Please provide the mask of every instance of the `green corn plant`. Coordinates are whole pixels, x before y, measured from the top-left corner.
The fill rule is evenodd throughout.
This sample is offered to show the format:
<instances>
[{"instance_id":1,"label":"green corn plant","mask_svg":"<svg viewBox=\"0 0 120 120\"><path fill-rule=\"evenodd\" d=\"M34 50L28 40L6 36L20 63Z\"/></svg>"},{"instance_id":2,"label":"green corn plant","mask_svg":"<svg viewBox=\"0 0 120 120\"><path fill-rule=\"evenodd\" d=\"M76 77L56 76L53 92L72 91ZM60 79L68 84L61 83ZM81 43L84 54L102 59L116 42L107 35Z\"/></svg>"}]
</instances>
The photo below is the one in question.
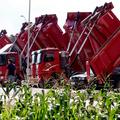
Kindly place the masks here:
<instances>
[{"instance_id":1,"label":"green corn plant","mask_svg":"<svg viewBox=\"0 0 120 120\"><path fill-rule=\"evenodd\" d=\"M100 90L95 91L95 86L92 87L81 91L82 90L72 90L68 83L66 86L65 84L61 87L56 89L54 88L50 89L46 94L46 92L42 93L38 93L32 94L32 91L30 87L26 85L22 85L19 89L18 94L17 92L18 99L14 99L14 104L12 105L8 105L6 101L6 96L8 95L1 96L0 98L1 102L4 97L4 101L0 103L1 107L0 114L0 119L3 120L9 120L7 119L14 120L103 120L115 120L119 119L120 113L120 95L119 91L111 91L108 89L108 85L106 85Z\"/></svg>"}]
</instances>

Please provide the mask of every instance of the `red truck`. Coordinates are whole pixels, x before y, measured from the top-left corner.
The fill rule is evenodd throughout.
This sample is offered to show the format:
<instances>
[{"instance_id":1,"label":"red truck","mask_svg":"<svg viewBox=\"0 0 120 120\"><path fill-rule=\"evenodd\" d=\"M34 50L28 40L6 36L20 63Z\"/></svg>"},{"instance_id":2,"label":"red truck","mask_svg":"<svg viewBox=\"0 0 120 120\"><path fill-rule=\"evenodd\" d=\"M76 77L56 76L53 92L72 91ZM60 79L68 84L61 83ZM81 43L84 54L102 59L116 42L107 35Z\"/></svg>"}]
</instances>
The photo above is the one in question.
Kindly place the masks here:
<instances>
[{"instance_id":1,"label":"red truck","mask_svg":"<svg viewBox=\"0 0 120 120\"><path fill-rule=\"evenodd\" d=\"M89 61L89 65L93 71L97 79L98 84L104 84L107 78L108 77L112 85L116 87L120 87L119 84L120 80L119 82L119 35L120 23L119 19L115 16L113 12L111 11L113 7L112 3L109 3L105 5L109 6L107 7L104 6L105 11L101 13L101 18L100 16L90 34L88 30L87 34L89 34L88 39L84 42L78 53L82 54L82 51L87 43L89 40L93 49L93 53L95 53L91 56L90 57L88 53L87 55L88 55L88 59L85 60ZM83 21L83 24L86 25L86 23L88 20L87 19ZM95 20L93 17L93 22L91 26L95 24ZM109 8L107 12L106 8ZM88 73L90 74L90 70ZM89 28L91 29L93 27ZM85 50L87 48L86 46ZM87 56L85 57L86 59L87 57ZM74 77L76 77L75 75Z\"/></svg>"},{"instance_id":2,"label":"red truck","mask_svg":"<svg viewBox=\"0 0 120 120\"><path fill-rule=\"evenodd\" d=\"M18 76L20 73L20 69L19 58L19 54L17 52L13 51L9 51L13 45L12 42L14 42L10 40L10 38L5 34L7 34L6 30L1 30L0 35L0 83L3 84L5 80L6 69L8 68L6 68L8 63L7 64L8 60L8 59L12 59L13 61L16 65L16 69Z\"/></svg>"},{"instance_id":3,"label":"red truck","mask_svg":"<svg viewBox=\"0 0 120 120\"><path fill-rule=\"evenodd\" d=\"M54 14L50 14L52 15L42 15L39 17L35 18L35 23L32 25L31 23L30 30L31 33L30 38L30 46L29 51L30 53L35 50L37 50L41 48L54 47L61 49L66 49L65 46L65 44L63 40L63 33L59 26L58 27L57 20L57 16ZM19 61L19 64L20 65L16 64L16 66L20 68L20 71L22 71L24 61L27 57L27 53L28 37L28 23L23 23L21 30L22 31L18 34L16 36L15 40L10 43L14 44L12 46L12 50L11 48L4 52L7 52L5 53L0 53L1 54L6 54L6 56L10 56L8 55L11 54L11 56L15 56L16 60ZM1 66L0 66L2 70L6 65L6 64L5 64ZM19 55L19 60L18 59L18 58L12 51L17 53L18 57ZM34 63L32 62L33 63L32 65L33 67L31 68L34 68ZM6 58L6 62L7 64L7 59ZM30 60L31 62L31 58L30 56ZM6 71L5 69L4 71Z\"/></svg>"},{"instance_id":4,"label":"red truck","mask_svg":"<svg viewBox=\"0 0 120 120\"><path fill-rule=\"evenodd\" d=\"M70 40L67 49L62 51L62 52L57 49L56 48L52 48L40 49L39 51L35 51L37 52L37 57L36 70L38 77L40 83L42 79L43 80L47 80L50 79L51 81L50 77L60 73L63 71L68 75L66 76L70 76L73 74L77 74L74 72L78 72L80 73L85 72L86 68L86 61L89 61L90 65L93 70L94 74L101 79L98 79L98 83L102 84L106 80L102 78L104 78L104 73L107 75L111 73L118 65L119 67L119 46L119 32L120 22L117 17L116 17L112 11L113 7L112 3L105 3L105 5L100 7L96 7L95 11L92 13L87 13L86 17L82 20L78 26L74 28L75 25L78 21L75 23L74 16L71 21L69 16L64 27L66 31L67 32L63 35L64 39ZM73 22L71 26L67 25L68 24L69 24L68 20ZM75 29L80 28L79 32ZM79 13L76 13L77 19ZM115 53L113 55L113 53L115 49ZM63 69L61 65L61 63L63 65ZM62 53L63 51L63 57L61 53ZM110 51L109 53L108 55L108 51ZM114 41L116 42L111 42Z\"/></svg>"},{"instance_id":5,"label":"red truck","mask_svg":"<svg viewBox=\"0 0 120 120\"><path fill-rule=\"evenodd\" d=\"M62 73L63 69L60 68L65 68L65 63L67 66L67 56L69 51L66 51L68 45L69 39L69 34L71 33L67 34L67 33L65 34L61 33L57 29L59 28L56 29L56 24L54 24L54 28L52 25L46 28L47 27L43 28L46 29L47 35L48 36L52 36L47 39L51 41L51 43L54 39L54 43L56 43L52 45L54 46L48 46L49 45L49 41L47 44L48 44L47 46L49 47L42 47L44 48L37 51L33 51L32 54L32 77L38 79L36 80L46 79L46 80L51 78L52 77ZM77 16L78 21L79 19L79 25L80 23L80 22L90 14L90 12L81 12L79 14L81 17L78 16L78 13L68 13L68 18L70 18L69 21L67 21L70 25L68 25L70 28L71 23L75 22L73 20L73 19L75 20ZM40 54L43 54L46 53L47 57L47 58L52 55L53 56L55 61L49 61L46 63L45 64L43 60L42 63L43 61L42 68L39 61L41 58ZM64 27L67 28L67 23ZM80 31L83 28L79 28ZM50 53L48 56L47 53L51 52ZM44 52L41 53L42 49ZM73 45L75 43L72 43L72 47ZM39 39L40 40L43 38ZM37 61L37 66L36 64ZM56 34L56 38L55 36ZM53 36L55 37L52 37ZM60 36L62 37L59 37Z\"/></svg>"},{"instance_id":6,"label":"red truck","mask_svg":"<svg viewBox=\"0 0 120 120\"><path fill-rule=\"evenodd\" d=\"M53 80L53 84L55 83L54 81L60 76L64 76L69 77L77 73L83 73L86 71L86 61L90 61L87 63L91 68L98 79L98 83L102 84L106 75L110 74L115 68L119 66L119 50L118 46L119 42L119 32L120 22L117 18L112 11L113 7L112 3L105 3L105 5L100 7L96 7L93 13L89 12L84 12L68 13L65 25L64 24L65 32L64 34L57 23L57 18L55 14L49 15L43 15L35 19L35 23L30 27L31 36L30 34L30 45L29 52L33 54L30 59L32 63L32 78L36 78L39 85L43 81ZM28 23L24 23L20 33L18 35L14 45L16 45L19 50L18 54L23 57L27 57L28 31ZM88 70L89 67L87 67L88 76L90 72ZM115 50L115 54L113 54L113 50ZM108 51L110 51L109 53L108 55Z\"/></svg>"},{"instance_id":7,"label":"red truck","mask_svg":"<svg viewBox=\"0 0 120 120\"><path fill-rule=\"evenodd\" d=\"M63 40L63 33L59 26L58 27L57 20L57 16L54 14L50 14L52 15L42 15L39 17L35 18L35 23L32 25L31 23L30 30L31 33L30 38L30 45L29 52L31 53L32 51L40 49L40 48L55 47L59 49L66 49L66 46ZM21 72L24 66L23 64L27 57L27 51L28 53L27 49L28 41L28 23L23 23L22 28L21 26L21 31L18 35L17 33L16 39L13 42L14 49L11 50L18 53L19 59L19 65L17 64L15 65L19 66ZM34 62L32 62L32 70L30 71L33 71L32 74L34 78L35 69L36 65L35 67ZM15 54L14 53L13 54L9 48L9 51L6 51L7 56L10 52L11 56ZM30 57L30 63L31 61L31 55ZM2 69L5 66L1 66ZM16 59L17 61L17 58Z\"/></svg>"}]
</instances>

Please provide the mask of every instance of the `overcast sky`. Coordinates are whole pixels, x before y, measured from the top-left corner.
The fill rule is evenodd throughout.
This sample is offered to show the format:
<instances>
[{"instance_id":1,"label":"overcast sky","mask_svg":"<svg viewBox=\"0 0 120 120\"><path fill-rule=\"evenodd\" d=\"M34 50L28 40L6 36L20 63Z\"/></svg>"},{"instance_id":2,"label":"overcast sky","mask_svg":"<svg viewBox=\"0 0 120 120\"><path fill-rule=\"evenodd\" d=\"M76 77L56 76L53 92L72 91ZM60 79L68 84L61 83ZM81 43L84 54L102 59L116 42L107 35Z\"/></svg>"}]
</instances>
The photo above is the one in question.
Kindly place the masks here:
<instances>
[{"instance_id":1,"label":"overcast sky","mask_svg":"<svg viewBox=\"0 0 120 120\"><path fill-rule=\"evenodd\" d=\"M35 17L37 17L44 14L57 14L58 18L58 22L61 27L64 25L67 13L68 12L76 12L80 11L82 12L86 11L89 12L93 11L96 6L98 6L102 5L106 2L112 2L114 6L113 12L120 18L120 0L31 0L31 21L34 22ZM2 29L6 29L9 35L13 34L14 35L19 32L21 27L22 23L28 20L28 4L29 0L0 0L0 30ZM23 16L25 17L21 17L21 15Z\"/></svg>"}]
</instances>

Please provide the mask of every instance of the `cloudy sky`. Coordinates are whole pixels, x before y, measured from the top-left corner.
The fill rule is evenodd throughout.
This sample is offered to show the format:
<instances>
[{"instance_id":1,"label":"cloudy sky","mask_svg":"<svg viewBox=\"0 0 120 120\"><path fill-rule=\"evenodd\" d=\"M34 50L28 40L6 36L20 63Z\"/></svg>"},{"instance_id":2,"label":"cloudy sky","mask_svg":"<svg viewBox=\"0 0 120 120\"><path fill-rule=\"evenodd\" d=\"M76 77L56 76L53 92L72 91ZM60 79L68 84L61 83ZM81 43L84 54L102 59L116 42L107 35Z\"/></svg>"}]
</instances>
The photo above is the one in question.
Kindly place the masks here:
<instances>
[{"instance_id":1,"label":"cloudy sky","mask_svg":"<svg viewBox=\"0 0 120 120\"><path fill-rule=\"evenodd\" d=\"M114 6L113 12L120 18L120 0L31 0L31 21L34 22L34 18L41 15L46 14L57 14L58 18L58 22L62 29L63 24L64 25L67 13L68 12L88 11L93 11L96 6L98 6L102 5L106 2L111 2L115 5ZM20 31L21 24L26 21L28 20L28 4L29 0L0 0L0 30L2 29L6 29L8 33L8 35L12 34L14 35ZM25 17L20 17L23 16Z\"/></svg>"}]
</instances>

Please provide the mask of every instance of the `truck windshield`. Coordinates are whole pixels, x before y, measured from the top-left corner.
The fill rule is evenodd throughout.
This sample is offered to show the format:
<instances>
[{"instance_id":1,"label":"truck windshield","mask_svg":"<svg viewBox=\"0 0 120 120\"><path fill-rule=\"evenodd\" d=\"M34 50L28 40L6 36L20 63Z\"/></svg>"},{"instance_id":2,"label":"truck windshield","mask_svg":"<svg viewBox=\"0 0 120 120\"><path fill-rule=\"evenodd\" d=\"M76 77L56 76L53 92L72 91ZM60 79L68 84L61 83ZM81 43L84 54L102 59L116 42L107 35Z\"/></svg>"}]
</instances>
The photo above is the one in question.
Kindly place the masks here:
<instances>
[{"instance_id":1,"label":"truck windshield","mask_svg":"<svg viewBox=\"0 0 120 120\"><path fill-rule=\"evenodd\" d=\"M38 52L37 59L37 63L36 61L37 64L41 63L41 59L42 61L41 56L43 54L39 53Z\"/></svg>"},{"instance_id":2,"label":"truck windshield","mask_svg":"<svg viewBox=\"0 0 120 120\"><path fill-rule=\"evenodd\" d=\"M6 55L0 55L0 66L6 65Z\"/></svg>"},{"instance_id":3,"label":"truck windshield","mask_svg":"<svg viewBox=\"0 0 120 120\"><path fill-rule=\"evenodd\" d=\"M37 53L36 53L32 55L32 64L35 64L37 61Z\"/></svg>"}]
</instances>

